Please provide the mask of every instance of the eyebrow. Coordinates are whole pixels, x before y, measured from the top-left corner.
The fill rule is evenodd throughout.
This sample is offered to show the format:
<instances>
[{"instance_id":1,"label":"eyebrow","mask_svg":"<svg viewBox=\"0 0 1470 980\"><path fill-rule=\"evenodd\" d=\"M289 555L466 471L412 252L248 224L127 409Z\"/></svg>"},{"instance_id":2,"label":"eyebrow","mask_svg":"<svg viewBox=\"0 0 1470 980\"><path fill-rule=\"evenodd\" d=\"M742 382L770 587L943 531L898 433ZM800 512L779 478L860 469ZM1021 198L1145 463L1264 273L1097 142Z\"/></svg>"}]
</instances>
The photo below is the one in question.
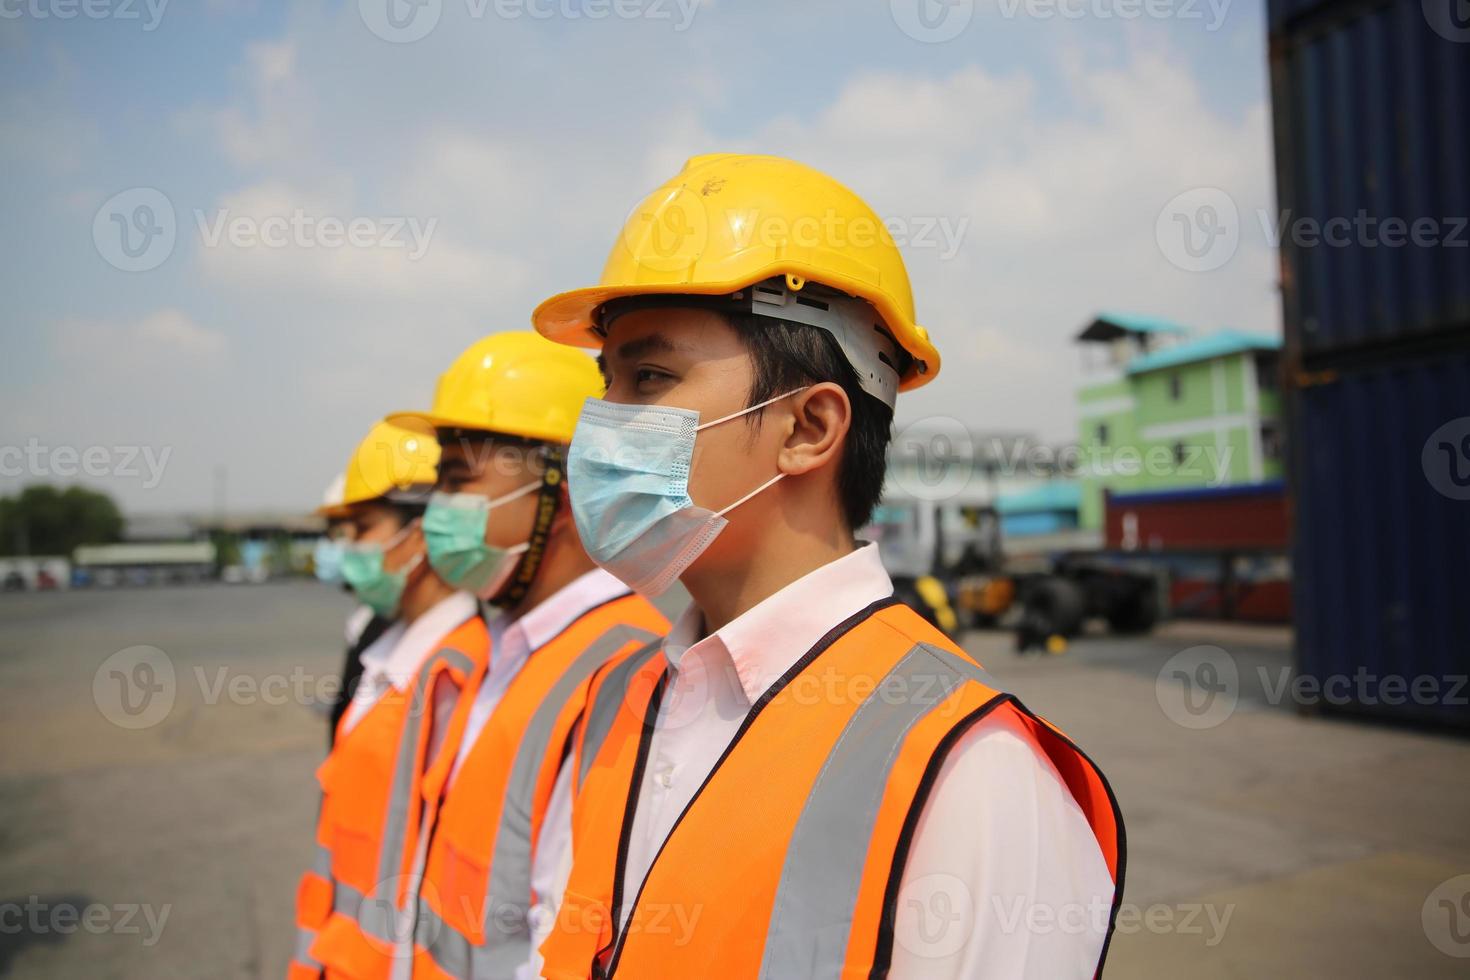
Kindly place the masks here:
<instances>
[{"instance_id":1,"label":"eyebrow","mask_svg":"<svg viewBox=\"0 0 1470 980\"><path fill-rule=\"evenodd\" d=\"M619 344L616 348L616 359L624 361L633 360L648 353L674 353L676 349L674 344L661 334L655 333Z\"/></svg>"}]
</instances>

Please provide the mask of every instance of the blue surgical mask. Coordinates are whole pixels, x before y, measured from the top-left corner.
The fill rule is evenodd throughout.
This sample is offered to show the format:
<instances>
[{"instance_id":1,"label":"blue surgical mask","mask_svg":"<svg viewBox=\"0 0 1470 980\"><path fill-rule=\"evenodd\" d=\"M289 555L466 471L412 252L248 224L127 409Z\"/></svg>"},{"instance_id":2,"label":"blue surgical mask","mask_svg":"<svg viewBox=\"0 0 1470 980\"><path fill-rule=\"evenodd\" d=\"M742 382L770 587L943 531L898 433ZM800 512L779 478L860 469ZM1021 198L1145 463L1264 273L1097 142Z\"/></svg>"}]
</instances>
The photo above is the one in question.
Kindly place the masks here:
<instances>
[{"instance_id":1,"label":"blue surgical mask","mask_svg":"<svg viewBox=\"0 0 1470 980\"><path fill-rule=\"evenodd\" d=\"M320 581L327 583L338 583L343 579L341 570L343 547L339 540L328 537L322 537L317 540L313 553L313 566L315 577Z\"/></svg>"},{"instance_id":2,"label":"blue surgical mask","mask_svg":"<svg viewBox=\"0 0 1470 980\"><path fill-rule=\"evenodd\" d=\"M423 520L423 528L430 565L442 579L456 588L471 592L484 599L494 598L514 572L522 554L529 549L529 541L506 549L489 544L485 540L491 510L535 491L542 485L538 479L500 497L492 499L473 493L436 493L431 496Z\"/></svg>"},{"instance_id":3,"label":"blue surgical mask","mask_svg":"<svg viewBox=\"0 0 1470 980\"><path fill-rule=\"evenodd\" d=\"M717 512L695 505L687 491L697 432L748 414L805 389L798 389L701 425L697 411L670 407L617 404L590 397L584 405L567 455L568 490L576 528L591 559L635 590L651 597L661 594L700 556L726 526L726 514L783 478L781 472Z\"/></svg>"},{"instance_id":4,"label":"blue surgical mask","mask_svg":"<svg viewBox=\"0 0 1470 980\"><path fill-rule=\"evenodd\" d=\"M393 549L415 526L411 523L386 542L352 543L345 547L342 558L343 577L361 602L370 607L378 616L391 619L398 616L408 577L423 559L422 551L402 569L390 571L385 568L386 552Z\"/></svg>"}]
</instances>

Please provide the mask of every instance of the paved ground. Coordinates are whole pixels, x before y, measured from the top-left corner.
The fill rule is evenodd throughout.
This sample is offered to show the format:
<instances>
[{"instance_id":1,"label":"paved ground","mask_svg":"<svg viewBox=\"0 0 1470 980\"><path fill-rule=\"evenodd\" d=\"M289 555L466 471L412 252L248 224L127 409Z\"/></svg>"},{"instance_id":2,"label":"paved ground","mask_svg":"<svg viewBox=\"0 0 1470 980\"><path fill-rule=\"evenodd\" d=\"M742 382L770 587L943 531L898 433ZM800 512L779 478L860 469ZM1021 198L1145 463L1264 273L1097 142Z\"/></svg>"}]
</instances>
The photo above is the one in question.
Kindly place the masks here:
<instances>
[{"instance_id":1,"label":"paved ground","mask_svg":"<svg viewBox=\"0 0 1470 980\"><path fill-rule=\"evenodd\" d=\"M312 772L323 751L324 725L307 705L338 665L344 596L312 583L0 597L0 975L51 978L279 977L289 950L294 881L305 860L313 811ZM1439 950L1470 954L1470 880L1434 889L1470 868L1470 742L1303 716L1273 704L1286 658L1284 632L1179 624L1145 640L1085 639L1065 655L1017 660L1003 634L973 634L968 641L993 672L1081 742L1109 775L1126 811L1129 834L1127 906L1110 964L1109 977L1295 978L1465 977L1470 965ZM1217 673L1200 673L1201 666L1236 671L1241 683L1222 699L1208 695ZM1185 690L1175 676L1205 680L1204 689ZM1185 653L1207 643L1229 652Z\"/></svg>"}]
</instances>

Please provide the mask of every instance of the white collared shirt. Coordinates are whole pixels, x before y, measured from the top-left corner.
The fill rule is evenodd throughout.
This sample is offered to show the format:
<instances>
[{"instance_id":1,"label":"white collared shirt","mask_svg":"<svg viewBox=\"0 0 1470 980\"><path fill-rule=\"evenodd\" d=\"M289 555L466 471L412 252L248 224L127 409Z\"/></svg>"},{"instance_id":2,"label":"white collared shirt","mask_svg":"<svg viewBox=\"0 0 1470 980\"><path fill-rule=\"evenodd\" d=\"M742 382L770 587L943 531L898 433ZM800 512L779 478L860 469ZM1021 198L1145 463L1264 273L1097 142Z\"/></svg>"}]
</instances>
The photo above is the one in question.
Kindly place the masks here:
<instances>
[{"instance_id":1,"label":"white collared shirt","mask_svg":"<svg viewBox=\"0 0 1470 980\"><path fill-rule=\"evenodd\" d=\"M456 592L432 606L409 625L397 620L359 655L364 671L343 718L343 731L350 731L389 689L405 690L428 658L450 632L478 614L476 599L467 593Z\"/></svg>"},{"instance_id":2,"label":"white collared shirt","mask_svg":"<svg viewBox=\"0 0 1470 980\"><path fill-rule=\"evenodd\" d=\"M890 976L896 980L953 980L977 978L1081 978L1093 975L1107 918L1090 914L1078 929L1071 911L1110 907L1113 887L1105 862L1084 815L1048 759L999 724L982 719L962 737L946 759L919 820L899 893L916 899L900 905ZM893 590L874 545L866 545L785 587L713 634L702 637L702 615L692 606L676 623L664 648L671 669L631 827L623 888L623 922L660 846L760 695L835 626ZM1052 925L1064 920L1067 928L1027 929L1034 909L1050 911ZM944 909L929 902L937 883L948 892ZM923 920L933 913L960 911L961 919Z\"/></svg>"},{"instance_id":3,"label":"white collared shirt","mask_svg":"<svg viewBox=\"0 0 1470 980\"><path fill-rule=\"evenodd\" d=\"M486 619L491 639L491 660L470 712L454 768L450 777L452 781L512 681L534 652L552 640L588 611L630 591L624 583L599 567L580 576L519 617L513 618L501 610Z\"/></svg>"}]
</instances>

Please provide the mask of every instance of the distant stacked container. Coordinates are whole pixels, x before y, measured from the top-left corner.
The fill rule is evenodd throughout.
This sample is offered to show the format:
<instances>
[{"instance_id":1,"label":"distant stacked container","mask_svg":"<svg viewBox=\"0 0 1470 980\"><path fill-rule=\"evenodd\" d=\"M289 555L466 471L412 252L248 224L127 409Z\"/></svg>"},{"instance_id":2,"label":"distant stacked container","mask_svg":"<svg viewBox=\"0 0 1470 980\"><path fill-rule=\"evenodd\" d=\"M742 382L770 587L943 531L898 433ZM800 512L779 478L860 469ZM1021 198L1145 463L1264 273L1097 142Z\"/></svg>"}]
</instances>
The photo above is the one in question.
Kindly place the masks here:
<instances>
[{"instance_id":1,"label":"distant stacked container","mask_svg":"<svg viewBox=\"0 0 1470 980\"><path fill-rule=\"evenodd\" d=\"M1470 25L1460 0L1270 0L1270 44L1281 226L1289 229L1281 242L1286 338L1283 361L1291 437L1298 670L1320 682L1346 675L1348 700L1330 707L1470 728L1470 633ZM1289 228L1324 229L1333 218L1349 221L1346 244L1299 242ZM1402 221L1402 244L1386 244L1384 220ZM1421 684L1404 698L1392 676Z\"/></svg>"}]
</instances>

